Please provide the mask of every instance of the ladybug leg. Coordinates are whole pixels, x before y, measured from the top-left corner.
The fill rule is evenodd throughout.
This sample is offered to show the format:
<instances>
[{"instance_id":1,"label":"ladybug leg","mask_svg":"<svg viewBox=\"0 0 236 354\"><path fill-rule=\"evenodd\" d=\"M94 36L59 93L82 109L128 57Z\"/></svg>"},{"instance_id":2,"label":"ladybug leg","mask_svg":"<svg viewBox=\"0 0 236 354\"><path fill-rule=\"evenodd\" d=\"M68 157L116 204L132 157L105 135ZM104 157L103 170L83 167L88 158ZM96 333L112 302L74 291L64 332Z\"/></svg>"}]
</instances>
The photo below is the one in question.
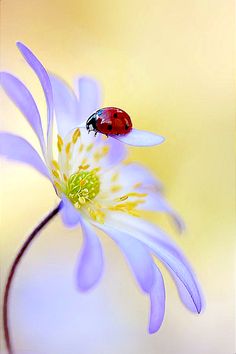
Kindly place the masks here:
<instances>
[{"instance_id":1,"label":"ladybug leg","mask_svg":"<svg viewBox=\"0 0 236 354\"><path fill-rule=\"evenodd\" d=\"M94 137L96 137L98 132L96 131L94 135Z\"/></svg>"}]
</instances>

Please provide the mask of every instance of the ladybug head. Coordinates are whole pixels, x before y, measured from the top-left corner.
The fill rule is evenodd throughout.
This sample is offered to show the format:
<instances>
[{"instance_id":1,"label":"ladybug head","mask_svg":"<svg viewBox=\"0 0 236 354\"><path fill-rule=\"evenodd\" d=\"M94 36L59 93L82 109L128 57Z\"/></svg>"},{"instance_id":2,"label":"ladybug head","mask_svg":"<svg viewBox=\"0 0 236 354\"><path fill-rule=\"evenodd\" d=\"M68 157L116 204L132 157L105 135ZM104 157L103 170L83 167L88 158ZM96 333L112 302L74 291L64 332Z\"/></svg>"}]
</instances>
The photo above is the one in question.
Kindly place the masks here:
<instances>
[{"instance_id":1,"label":"ladybug head","mask_svg":"<svg viewBox=\"0 0 236 354\"><path fill-rule=\"evenodd\" d=\"M97 131L96 126L96 124L97 114L95 113L91 115L87 120L86 125L86 129L89 131L87 132L93 131Z\"/></svg>"}]
</instances>

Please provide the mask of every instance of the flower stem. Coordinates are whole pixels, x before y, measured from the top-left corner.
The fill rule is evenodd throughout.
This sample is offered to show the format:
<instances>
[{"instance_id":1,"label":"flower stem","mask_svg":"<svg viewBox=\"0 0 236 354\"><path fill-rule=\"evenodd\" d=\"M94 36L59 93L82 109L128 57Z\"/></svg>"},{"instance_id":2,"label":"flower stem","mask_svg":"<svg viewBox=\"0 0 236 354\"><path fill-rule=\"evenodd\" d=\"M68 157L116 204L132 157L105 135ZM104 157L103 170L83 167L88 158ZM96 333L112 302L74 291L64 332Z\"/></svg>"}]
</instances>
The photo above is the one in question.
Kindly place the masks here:
<instances>
[{"instance_id":1,"label":"flower stem","mask_svg":"<svg viewBox=\"0 0 236 354\"><path fill-rule=\"evenodd\" d=\"M4 336L5 340L7 349L9 354L14 354L9 328L9 297L14 276L15 276L16 270L24 255L26 251L34 239L43 228L51 221L53 217L57 215L61 208L63 202L60 202L59 205L50 212L36 227L31 233L26 240L19 251L10 269L5 288L3 304L3 316Z\"/></svg>"}]
</instances>

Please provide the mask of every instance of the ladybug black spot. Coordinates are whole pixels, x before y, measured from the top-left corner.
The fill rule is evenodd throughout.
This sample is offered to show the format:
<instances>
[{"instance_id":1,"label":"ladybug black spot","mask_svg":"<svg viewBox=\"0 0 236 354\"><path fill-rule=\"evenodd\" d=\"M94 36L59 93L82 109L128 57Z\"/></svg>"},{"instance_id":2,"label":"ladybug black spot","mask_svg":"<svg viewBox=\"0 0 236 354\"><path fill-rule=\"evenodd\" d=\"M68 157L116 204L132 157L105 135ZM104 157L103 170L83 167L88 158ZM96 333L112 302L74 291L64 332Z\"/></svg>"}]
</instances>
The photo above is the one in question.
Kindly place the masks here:
<instances>
[{"instance_id":1,"label":"ladybug black spot","mask_svg":"<svg viewBox=\"0 0 236 354\"><path fill-rule=\"evenodd\" d=\"M112 126L113 125L109 124L108 123L107 128L110 132L112 130Z\"/></svg>"},{"instance_id":2,"label":"ladybug black spot","mask_svg":"<svg viewBox=\"0 0 236 354\"><path fill-rule=\"evenodd\" d=\"M127 123L125 126L125 130L128 130L129 129L129 125Z\"/></svg>"},{"instance_id":3,"label":"ladybug black spot","mask_svg":"<svg viewBox=\"0 0 236 354\"><path fill-rule=\"evenodd\" d=\"M114 113L113 116L115 118L119 117L118 116L117 113Z\"/></svg>"}]
</instances>

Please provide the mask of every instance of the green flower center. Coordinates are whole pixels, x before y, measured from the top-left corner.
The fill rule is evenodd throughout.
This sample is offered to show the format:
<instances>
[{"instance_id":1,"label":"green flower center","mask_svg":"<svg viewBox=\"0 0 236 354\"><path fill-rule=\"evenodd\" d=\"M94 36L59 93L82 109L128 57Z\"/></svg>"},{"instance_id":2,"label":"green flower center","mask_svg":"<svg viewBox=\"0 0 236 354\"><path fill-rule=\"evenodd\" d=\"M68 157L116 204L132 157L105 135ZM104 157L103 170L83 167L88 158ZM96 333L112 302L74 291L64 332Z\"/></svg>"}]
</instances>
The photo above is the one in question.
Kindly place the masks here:
<instances>
[{"instance_id":1,"label":"green flower center","mask_svg":"<svg viewBox=\"0 0 236 354\"><path fill-rule=\"evenodd\" d=\"M67 181L66 190L66 194L70 200L76 208L80 208L80 207L94 199L98 194L100 190L100 181L97 175L96 171L93 170L89 171L80 171L71 175Z\"/></svg>"}]
</instances>

